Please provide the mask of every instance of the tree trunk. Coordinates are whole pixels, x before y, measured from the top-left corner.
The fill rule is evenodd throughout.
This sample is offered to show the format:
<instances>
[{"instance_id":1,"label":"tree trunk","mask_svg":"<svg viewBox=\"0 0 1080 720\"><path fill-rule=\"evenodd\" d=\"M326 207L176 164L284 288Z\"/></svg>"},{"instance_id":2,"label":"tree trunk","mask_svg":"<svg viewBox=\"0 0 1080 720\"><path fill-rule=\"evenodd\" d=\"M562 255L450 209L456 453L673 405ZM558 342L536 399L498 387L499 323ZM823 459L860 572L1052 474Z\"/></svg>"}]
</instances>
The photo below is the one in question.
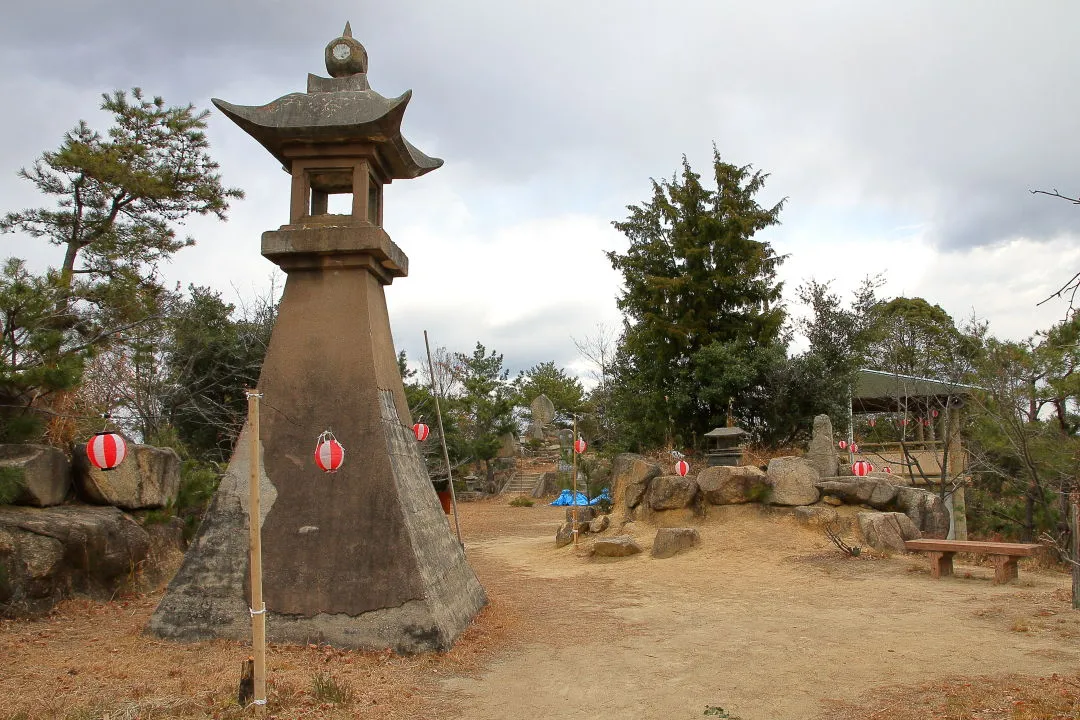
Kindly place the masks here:
<instances>
[{"instance_id":1,"label":"tree trunk","mask_svg":"<svg viewBox=\"0 0 1080 720\"><path fill-rule=\"evenodd\" d=\"M1032 542L1034 530L1035 485L1032 481L1028 487L1026 495L1024 535L1024 542Z\"/></svg>"},{"instance_id":2,"label":"tree trunk","mask_svg":"<svg viewBox=\"0 0 1080 720\"><path fill-rule=\"evenodd\" d=\"M1071 575L1072 585L1072 605L1074 609L1080 609L1080 522L1077 517L1080 513L1077 503L1070 501L1069 525L1071 537L1071 558L1073 562Z\"/></svg>"}]
</instances>

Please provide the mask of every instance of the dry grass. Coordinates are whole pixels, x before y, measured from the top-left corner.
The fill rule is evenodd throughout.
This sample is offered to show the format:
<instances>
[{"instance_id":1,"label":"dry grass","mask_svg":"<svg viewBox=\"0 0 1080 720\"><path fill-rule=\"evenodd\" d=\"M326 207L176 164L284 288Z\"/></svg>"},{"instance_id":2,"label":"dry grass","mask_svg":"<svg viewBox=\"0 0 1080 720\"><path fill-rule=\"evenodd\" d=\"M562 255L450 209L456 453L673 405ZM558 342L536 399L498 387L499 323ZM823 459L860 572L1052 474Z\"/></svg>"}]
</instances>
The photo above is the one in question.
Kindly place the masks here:
<instances>
[{"instance_id":1,"label":"dry grass","mask_svg":"<svg viewBox=\"0 0 1080 720\"><path fill-rule=\"evenodd\" d=\"M292 720L373 717L392 719L461 717L459 700L442 687L446 677L478 677L497 661L534 644L564 648L581 643L581 636L564 628L598 626L611 638L641 634L645 629L606 611L605 606L634 607L633 591L598 573L574 573L555 582L503 562L496 551L507 537L553 534L562 509L542 507L508 509L503 498L465 504L460 522L471 564L488 593L490 604L448 653L406 657L386 653L343 651L323 646L270 646L268 653L268 717ZM47 618L33 621L0 621L0 719L39 720L231 719L251 717L235 704L241 662L251 652L245 643L218 641L183 645L146 636L141 631L161 594L128 594L109 602L68 600ZM1057 720L1080 717L1080 675L949 677L932 683L879 688L851 702L827 701L829 720L883 719L898 720ZM981 600L971 614L992 628L1048 638L1080 636L1080 615L1067 609L1065 590L1036 591L1016 587L1010 594ZM868 553L853 560L827 550L823 542L785 560L856 579L880 573L876 566L891 562ZM727 537L752 546L782 541L791 520L763 513L753 522L734 521L725 526ZM671 585L679 592L693 592L714 581L705 573L685 575ZM716 561L721 550L699 549L704 561ZM568 603L567 598L604 598L594 604ZM744 559L748 567L761 563L757 556ZM731 572L744 571L733 559ZM1019 616L1017 602L1029 610ZM549 679L536 677L537 688Z\"/></svg>"},{"instance_id":2,"label":"dry grass","mask_svg":"<svg viewBox=\"0 0 1080 720\"><path fill-rule=\"evenodd\" d=\"M1064 676L1057 674L1044 678L1016 675L971 678L955 677L915 687L897 686L870 693L863 704L855 705L834 701L826 716L832 720L1069 720L1080 717L1080 675Z\"/></svg>"}]
</instances>

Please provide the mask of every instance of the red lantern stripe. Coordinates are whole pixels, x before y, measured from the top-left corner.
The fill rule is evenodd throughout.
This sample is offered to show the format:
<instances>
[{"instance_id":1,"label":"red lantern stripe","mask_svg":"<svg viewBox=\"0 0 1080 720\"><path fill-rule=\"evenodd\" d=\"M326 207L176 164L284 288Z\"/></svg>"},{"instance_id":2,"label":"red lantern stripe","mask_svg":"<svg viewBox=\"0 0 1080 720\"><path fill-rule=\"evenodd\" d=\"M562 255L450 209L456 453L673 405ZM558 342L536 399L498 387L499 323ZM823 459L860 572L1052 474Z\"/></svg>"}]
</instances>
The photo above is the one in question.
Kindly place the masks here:
<instances>
[{"instance_id":1,"label":"red lantern stripe","mask_svg":"<svg viewBox=\"0 0 1080 720\"><path fill-rule=\"evenodd\" d=\"M416 423L413 427L414 433L418 441L422 442L426 440L430 433L430 427L423 423Z\"/></svg>"},{"instance_id":2,"label":"red lantern stripe","mask_svg":"<svg viewBox=\"0 0 1080 720\"><path fill-rule=\"evenodd\" d=\"M315 453L315 461L319 468L326 472L335 472L339 469L343 462L344 454L344 449L335 439L330 439L319 443Z\"/></svg>"},{"instance_id":3,"label":"red lantern stripe","mask_svg":"<svg viewBox=\"0 0 1080 720\"><path fill-rule=\"evenodd\" d=\"M574 449L576 453L581 454L585 452L587 445L584 440L579 438L574 444Z\"/></svg>"},{"instance_id":4,"label":"red lantern stripe","mask_svg":"<svg viewBox=\"0 0 1080 720\"><path fill-rule=\"evenodd\" d=\"M87 454L90 461L94 466L104 470L111 470L120 464L126 456L126 443L122 437L115 433L98 433L87 444Z\"/></svg>"},{"instance_id":5,"label":"red lantern stripe","mask_svg":"<svg viewBox=\"0 0 1080 720\"><path fill-rule=\"evenodd\" d=\"M679 476L685 477L688 473L690 468L689 464L684 460L680 460L676 465L676 471Z\"/></svg>"}]
</instances>

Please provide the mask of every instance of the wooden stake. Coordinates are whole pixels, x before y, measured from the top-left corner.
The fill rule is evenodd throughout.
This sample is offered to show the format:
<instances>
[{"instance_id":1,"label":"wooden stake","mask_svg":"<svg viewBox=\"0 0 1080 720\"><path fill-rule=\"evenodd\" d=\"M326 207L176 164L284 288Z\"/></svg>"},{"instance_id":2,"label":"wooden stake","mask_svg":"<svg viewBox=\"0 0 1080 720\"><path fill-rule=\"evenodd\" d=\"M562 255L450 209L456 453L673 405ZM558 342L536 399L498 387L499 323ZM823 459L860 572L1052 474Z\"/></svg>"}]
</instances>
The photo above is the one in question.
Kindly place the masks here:
<instances>
[{"instance_id":1,"label":"wooden stake","mask_svg":"<svg viewBox=\"0 0 1080 720\"><path fill-rule=\"evenodd\" d=\"M435 377L428 339L427 331L425 329L424 336L432 387L432 394L434 398L441 443L445 461L450 489L455 526L459 544L463 548L458 517L458 511L456 503L456 493L453 482L451 468L440 409L439 394L436 388Z\"/></svg>"},{"instance_id":2,"label":"wooden stake","mask_svg":"<svg viewBox=\"0 0 1080 720\"><path fill-rule=\"evenodd\" d=\"M572 462L574 507L573 516L574 516L573 539L575 546L578 544L578 525L579 521L578 506L577 481L577 454L576 445L577 441L576 422L576 414L573 419L572 448Z\"/></svg>"},{"instance_id":3,"label":"wooden stake","mask_svg":"<svg viewBox=\"0 0 1080 720\"><path fill-rule=\"evenodd\" d=\"M260 394L252 390L248 390L248 424L250 437L249 517L250 567L252 634L252 642L254 662L254 703L257 707L266 705L265 660L265 606L262 593L261 539L260 478L260 447L259 402Z\"/></svg>"}]
</instances>

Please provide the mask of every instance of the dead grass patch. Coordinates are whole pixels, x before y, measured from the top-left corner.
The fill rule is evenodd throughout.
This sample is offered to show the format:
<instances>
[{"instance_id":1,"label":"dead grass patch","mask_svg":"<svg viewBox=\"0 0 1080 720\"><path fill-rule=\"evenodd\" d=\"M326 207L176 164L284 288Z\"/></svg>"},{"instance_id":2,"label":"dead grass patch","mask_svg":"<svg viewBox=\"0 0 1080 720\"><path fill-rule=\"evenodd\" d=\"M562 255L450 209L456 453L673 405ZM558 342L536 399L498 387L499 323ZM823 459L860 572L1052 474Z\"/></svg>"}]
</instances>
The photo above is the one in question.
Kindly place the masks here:
<instances>
[{"instance_id":1,"label":"dead grass patch","mask_svg":"<svg viewBox=\"0 0 1080 720\"><path fill-rule=\"evenodd\" d=\"M826 701L831 708L822 716L834 720L1067 720L1080 717L1080 675L1067 676L1055 674L1048 677L1035 677L1020 675L983 676L974 678L954 677L916 686L895 686L871 692L861 702L854 704L833 700Z\"/></svg>"}]
</instances>

